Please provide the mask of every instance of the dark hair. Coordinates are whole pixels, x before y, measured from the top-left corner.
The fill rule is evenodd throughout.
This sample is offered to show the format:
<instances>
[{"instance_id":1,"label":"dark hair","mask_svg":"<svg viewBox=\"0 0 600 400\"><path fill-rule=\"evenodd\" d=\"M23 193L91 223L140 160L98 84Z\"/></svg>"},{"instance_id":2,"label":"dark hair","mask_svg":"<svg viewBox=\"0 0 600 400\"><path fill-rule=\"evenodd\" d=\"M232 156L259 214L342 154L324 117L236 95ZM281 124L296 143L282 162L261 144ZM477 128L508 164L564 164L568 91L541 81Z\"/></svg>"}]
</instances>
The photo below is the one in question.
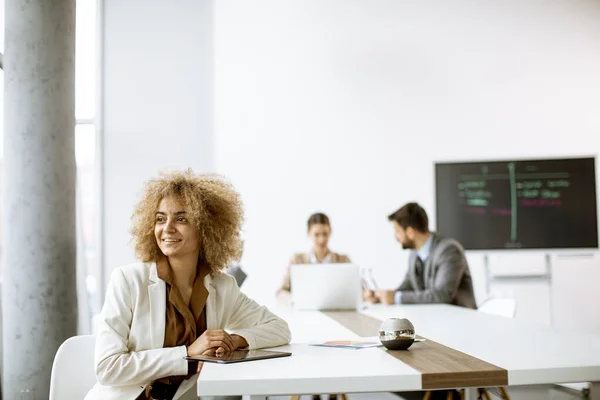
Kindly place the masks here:
<instances>
[{"instance_id":1,"label":"dark hair","mask_svg":"<svg viewBox=\"0 0 600 400\"><path fill-rule=\"evenodd\" d=\"M307 222L307 228L309 231L311 227L316 224L323 224L331 227L329 219L324 213L313 213L309 218Z\"/></svg>"},{"instance_id":2,"label":"dark hair","mask_svg":"<svg viewBox=\"0 0 600 400\"><path fill-rule=\"evenodd\" d=\"M403 229L407 229L407 227L411 227L416 230L422 233L426 233L429 232L428 221L428 217L424 209L417 203L412 202L405 205L387 217L391 221L396 221Z\"/></svg>"}]
</instances>

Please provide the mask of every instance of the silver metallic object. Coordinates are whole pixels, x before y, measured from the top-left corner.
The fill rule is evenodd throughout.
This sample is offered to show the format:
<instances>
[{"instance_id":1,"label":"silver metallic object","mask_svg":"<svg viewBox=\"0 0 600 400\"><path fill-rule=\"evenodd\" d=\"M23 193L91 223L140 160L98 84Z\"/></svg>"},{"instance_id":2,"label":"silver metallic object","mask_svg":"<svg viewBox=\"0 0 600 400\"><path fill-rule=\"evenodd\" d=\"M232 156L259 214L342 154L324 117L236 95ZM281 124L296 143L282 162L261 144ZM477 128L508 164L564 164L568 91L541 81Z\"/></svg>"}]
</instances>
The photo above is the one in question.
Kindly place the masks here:
<instances>
[{"instance_id":1,"label":"silver metallic object","mask_svg":"<svg viewBox=\"0 0 600 400\"><path fill-rule=\"evenodd\" d=\"M379 339L384 346L390 350L406 350L414 343L416 335L415 334L415 330L413 324L408 319L390 318L383 322L379 329Z\"/></svg>"}]
</instances>

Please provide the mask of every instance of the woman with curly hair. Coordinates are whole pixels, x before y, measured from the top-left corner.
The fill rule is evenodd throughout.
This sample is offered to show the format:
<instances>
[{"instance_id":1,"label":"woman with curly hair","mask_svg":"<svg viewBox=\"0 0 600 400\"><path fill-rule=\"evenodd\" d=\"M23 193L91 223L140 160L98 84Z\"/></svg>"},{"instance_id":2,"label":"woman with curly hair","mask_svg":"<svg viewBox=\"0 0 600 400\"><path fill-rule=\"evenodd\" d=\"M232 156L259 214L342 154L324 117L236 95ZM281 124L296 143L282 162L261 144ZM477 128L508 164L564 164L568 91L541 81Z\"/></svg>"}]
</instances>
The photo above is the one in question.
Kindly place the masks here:
<instances>
[{"instance_id":1,"label":"woman with curly hair","mask_svg":"<svg viewBox=\"0 0 600 400\"><path fill-rule=\"evenodd\" d=\"M229 263L239 257L241 247L239 235L243 216L241 200L231 185L214 176L195 174L189 171L163 174L147 183L144 195L134 210L132 231L136 254L140 262L118 268L112 273L101 315L100 328L96 343L95 359L98 382L85 399L196 399L195 376L203 365L189 362L183 357L214 353L222 353L242 348L252 349L288 344L291 336L286 322L241 293L233 277L221 272Z\"/></svg>"}]
</instances>

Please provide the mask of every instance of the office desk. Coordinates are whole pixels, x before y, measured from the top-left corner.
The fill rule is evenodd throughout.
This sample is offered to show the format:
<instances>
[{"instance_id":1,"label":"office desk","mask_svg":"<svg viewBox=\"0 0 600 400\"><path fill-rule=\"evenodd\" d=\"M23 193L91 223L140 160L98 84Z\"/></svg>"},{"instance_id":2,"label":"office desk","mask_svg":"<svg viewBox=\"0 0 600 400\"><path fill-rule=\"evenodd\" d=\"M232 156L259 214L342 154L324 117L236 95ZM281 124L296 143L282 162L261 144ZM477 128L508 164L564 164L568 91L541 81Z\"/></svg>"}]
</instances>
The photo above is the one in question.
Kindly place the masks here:
<instances>
[{"instance_id":1,"label":"office desk","mask_svg":"<svg viewBox=\"0 0 600 400\"><path fill-rule=\"evenodd\" d=\"M384 306L376 305L357 312L298 312L287 309L274 309L276 313L288 321L292 334L292 343L275 349L294 353L291 357L238 364L220 365L206 363L198 379L198 395L251 395L251 399L263 399L268 395L426 390L440 388L467 388L505 385L529 385L572 382L600 382L600 336L584 334L558 333L544 327L522 321L490 315L467 309L444 305ZM375 336L380 321L392 317L407 317L413 322L418 335L428 338L426 342L416 343L407 351L389 352L384 348L376 348L353 350L310 346L306 343L330 340L355 339L361 336ZM591 393L592 400L600 399L599 384L593 383Z\"/></svg>"}]
</instances>

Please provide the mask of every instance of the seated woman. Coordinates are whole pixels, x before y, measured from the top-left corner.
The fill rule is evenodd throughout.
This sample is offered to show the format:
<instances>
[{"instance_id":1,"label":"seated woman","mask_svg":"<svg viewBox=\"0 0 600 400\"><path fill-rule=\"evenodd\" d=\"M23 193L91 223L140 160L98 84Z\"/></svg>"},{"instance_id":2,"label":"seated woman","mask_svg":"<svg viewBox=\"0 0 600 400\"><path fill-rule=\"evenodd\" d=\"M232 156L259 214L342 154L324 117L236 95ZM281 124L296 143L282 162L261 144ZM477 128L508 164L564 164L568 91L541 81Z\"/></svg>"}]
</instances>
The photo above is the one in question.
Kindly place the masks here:
<instances>
[{"instance_id":1,"label":"seated woman","mask_svg":"<svg viewBox=\"0 0 600 400\"><path fill-rule=\"evenodd\" d=\"M278 295L286 296L291 292L290 271L291 265L298 264L338 263L351 263L350 258L344 254L339 254L331 251L328 246L329 239L332 231L329 219L324 213L315 213L309 217L307 224L308 235L313 244L312 251L305 253L296 253L291 259L288 265L281 285L278 291Z\"/></svg>"},{"instance_id":2,"label":"seated woman","mask_svg":"<svg viewBox=\"0 0 600 400\"><path fill-rule=\"evenodd\" d=\"M196 399L196 374L200 372L202 364L189 362L183 357L213 353L221 353L241 348L251 349L289 344L291 334L286 322L242 294L233 277L220 271L239 256L241 249L239 235L243 215L241 201L231 185L214 176L197 175L189 171L164 174L148 182L143 198L134 210L132 233L139 262L118 268L112 273L101 315L101 326L96 342L95 359L98 382L85 397L89 399Z\"/></svg>"},{"instance_id":3,"label":"seated woman","mask_svg":"<svg viewBox=\"0 0 600 400\"><path fill-rule=\"evenodd\" d=\"M313 244L312 251L305 253L296 253L291 259L287 267L282 284L277 293L280 298L289 297L291 290L290 271L291 265L298 264L338 263L351 263L350 258L344 254L339 254L331 251L328 246L329 239L331 235L331 227L329 219L324 213L315 213L309 217L307 224L308 235ZM328 397L333 400L338 398L337 394L332 394ZM312 395L314 400L320 399L320 395Z\"/></svg>"}]
</instances>

